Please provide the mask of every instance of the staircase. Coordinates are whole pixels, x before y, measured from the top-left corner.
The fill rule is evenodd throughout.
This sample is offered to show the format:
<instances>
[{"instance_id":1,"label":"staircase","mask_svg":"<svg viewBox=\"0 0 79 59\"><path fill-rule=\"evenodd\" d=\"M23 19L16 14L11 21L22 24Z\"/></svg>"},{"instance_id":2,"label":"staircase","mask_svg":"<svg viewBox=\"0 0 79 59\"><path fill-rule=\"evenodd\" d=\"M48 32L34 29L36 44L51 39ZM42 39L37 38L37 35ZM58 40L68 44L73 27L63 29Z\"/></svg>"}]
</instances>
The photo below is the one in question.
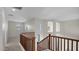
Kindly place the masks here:
<instances>
[{"instance_id":1,"label":"staircase","mask_svg":"<svg viewBox=\"0 0 79 59\"><path fill-rule=\"evenodd\" d=\"M78 47L79 43L79 40L65 37L56 36L49 34L48 36L43 39L43 40L37 43L37 50L40 51L78 51L79 49L79 45ZM74 42L75 42L75 43L74 44Z\"/></svg>"}]
</instances>

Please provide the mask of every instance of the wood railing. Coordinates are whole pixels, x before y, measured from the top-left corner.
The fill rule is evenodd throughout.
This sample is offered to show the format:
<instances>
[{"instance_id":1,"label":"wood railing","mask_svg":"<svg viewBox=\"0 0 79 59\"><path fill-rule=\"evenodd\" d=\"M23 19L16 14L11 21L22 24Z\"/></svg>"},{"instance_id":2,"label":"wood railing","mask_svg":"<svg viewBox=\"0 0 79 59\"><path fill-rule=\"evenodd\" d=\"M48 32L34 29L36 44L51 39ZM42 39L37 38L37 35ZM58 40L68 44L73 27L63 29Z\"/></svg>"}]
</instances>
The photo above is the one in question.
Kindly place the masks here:
<instances>
[{"instance_id":1,"label":"wood railing","mask_svg":"<svg viewBox=\"0 0 79 59\"><path fill-rule=\"evenodd\" d=\"M47 46L45 45L46 42L48 44L48 49L53 50L53 51L78 51L78 43L79 43L79 40L65 37L55 36L50 34L50 33L49 36L48 36L38 44L42 44L40 46L44 45L44 46ZM47 41L45 42L46 39L48 40L48 42ZM44 44L42 42L44 42ZM48 39L47 38L48 38ZM74 49L75 48L75 49Z\"/></svg>"},{"instance_id":2,"label":"wood railing","mask_svg":"<svg viewBox=\"0 0 79 59\"><path fill-rule=\"evenodd\" d=\"M25 51L35 51L35 37L30 38L27 35L23 33L23 34L20 34L20 42L23 47L25 49ZM24 34L24 35L23 35Z\"/></svg>"},{"instance_id":3,"label":"wood railing","mask_svg":"<svg viewBox=\"0 0 79 59\"><path fill-rule=\"evenodd\" d=\"M78 51L78 43L79 43L79 40L76 39L72 39L72 38L66 38L67 37L53 36L53 35L49 34L49 49L50 49L54 51L55 50L55 51L73 51L73 47L75 47L76 48L75 51ZM73 44L74 41L76 43L76 45ZM53 43L53 44L52 44ZM53 46L52 45L53 45ZM71 45L71 46L70 46Z\"/></svg>"}]
</instances>

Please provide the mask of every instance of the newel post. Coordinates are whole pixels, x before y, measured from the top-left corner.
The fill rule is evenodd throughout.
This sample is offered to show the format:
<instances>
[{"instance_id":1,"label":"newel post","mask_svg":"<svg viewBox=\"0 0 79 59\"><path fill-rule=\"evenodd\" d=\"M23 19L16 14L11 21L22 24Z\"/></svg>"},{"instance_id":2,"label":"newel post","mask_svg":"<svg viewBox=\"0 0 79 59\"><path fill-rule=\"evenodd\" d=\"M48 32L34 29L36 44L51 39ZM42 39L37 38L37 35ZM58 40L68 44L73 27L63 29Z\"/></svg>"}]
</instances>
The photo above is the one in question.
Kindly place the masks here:
<instances>
[{"instance_id":1,"label":"newel post","mask_svg":"<svg viewBox=\"0 0 79 59\"><path fill-rule=\"evenodd\" d=\"M49 49L51 49L51 43L50 45L51 39L51 34L49 34Z\"/></svg>"}]
</instances>

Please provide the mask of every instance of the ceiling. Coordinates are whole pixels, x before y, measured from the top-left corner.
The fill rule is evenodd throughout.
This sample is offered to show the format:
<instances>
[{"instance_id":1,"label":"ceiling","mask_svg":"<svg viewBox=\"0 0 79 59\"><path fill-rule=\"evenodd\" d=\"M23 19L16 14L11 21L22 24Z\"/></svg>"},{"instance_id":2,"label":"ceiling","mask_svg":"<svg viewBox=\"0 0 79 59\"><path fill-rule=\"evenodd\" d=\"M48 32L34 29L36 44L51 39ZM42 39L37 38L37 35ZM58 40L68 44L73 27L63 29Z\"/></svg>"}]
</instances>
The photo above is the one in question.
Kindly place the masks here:
<instances>
[{"instance_id":1,"label":"ceiling","mask_svg":"<svg viewBox=\"0 0 79 59\"><path fill-rule=\"evenodd\" d=\"M79 8L77 7L24 7L20 10L17 10L13 12L12 10L13 9L9 7L9 9L7 6L6 10L7 16L10 20L15 20L13 19L18 20L25 20L23 19L27 20L33 18L38 18L42 19L46 20L44 19L49 20L56 20L61 21L70 20L74 20L79 19Z\"/></svg>"}]
</instances>

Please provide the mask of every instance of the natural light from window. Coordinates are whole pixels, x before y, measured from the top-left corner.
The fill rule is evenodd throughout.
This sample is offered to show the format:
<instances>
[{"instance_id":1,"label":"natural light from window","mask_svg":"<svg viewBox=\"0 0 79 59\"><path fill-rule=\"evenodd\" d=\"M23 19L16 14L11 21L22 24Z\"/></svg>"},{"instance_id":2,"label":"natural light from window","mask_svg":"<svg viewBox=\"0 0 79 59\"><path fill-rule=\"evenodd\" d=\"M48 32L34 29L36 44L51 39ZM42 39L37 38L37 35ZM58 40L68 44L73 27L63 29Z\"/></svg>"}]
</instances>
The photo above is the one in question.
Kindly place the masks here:
<instances>
[{"instance_id":1,"label":"natural light from window","mask_svg":"<svg viewBox=\"0 0 79 59\"><path fill-rule=\"evenodd\" d=\"M53 32L53 22L49 21L48 22L48 32Z\"/></svg>"},{"instance_id":2,"label":"natural light from window","mask_svg":"<svg viewBox=\"0 0 79 59\"><path fill-rule=\"evenodd\" d=\"M60 23L58 22L56 22L56 32L60 32Z\"/></svg>"}]
</instances>

